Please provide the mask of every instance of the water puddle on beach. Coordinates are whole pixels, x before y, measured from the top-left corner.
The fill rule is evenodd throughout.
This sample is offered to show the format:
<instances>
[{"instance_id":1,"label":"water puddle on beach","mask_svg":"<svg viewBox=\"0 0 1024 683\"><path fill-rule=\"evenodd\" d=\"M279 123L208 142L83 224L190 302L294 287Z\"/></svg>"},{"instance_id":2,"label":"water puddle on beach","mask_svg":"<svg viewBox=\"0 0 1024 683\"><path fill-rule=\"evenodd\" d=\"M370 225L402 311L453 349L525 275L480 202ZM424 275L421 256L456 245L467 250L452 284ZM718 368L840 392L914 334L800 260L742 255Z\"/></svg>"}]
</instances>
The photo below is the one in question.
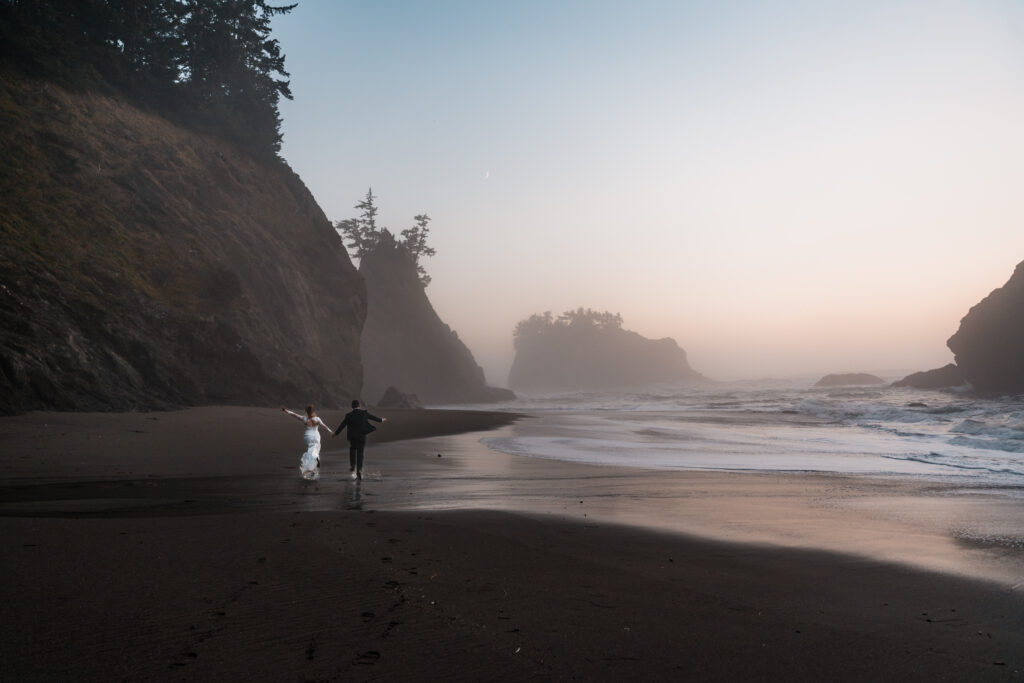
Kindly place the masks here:
<instances>
[{"instance_id":1,"label":"water puddle on beach","mask_svg":"<svg viewBox=\"0 0 1024 683\"><path fill-rule=\"evenodd\" d=\"M986 487L967 487L920 478L809 473L660 470L590 465L511 455L489 449L473 434L380 445L374 452L375 463L381 463L382 479L362 484L358 508L401 511L498 510L541 517L550 515L595 524L621 524L737 542L832 551L996 581L1024 589L1024 497L999 495ZM487 434L489 439L513 431L511 427Z\"/></svg>"},{"instance_id":2,"label":"water puddle on beach","mask_svg":"<svg viewBox=\"0 0 1024 683\"><path fill-rule=\"evenodd\" d=\"M232 514L256 511L329 512L497 510L543 518L552 516L589 524L619 524L735 542L832 551L996 581L1024 591L1024 492L1018 487L967 486L925 478L780 472L745 472L649 469L594 465L507 454L487 448L480 440L514 436L515 425L490 432L376 444L367 449L367 467L363 481L350 480L345 451L325 449L319 482L304 481L290 468L279 475L155 478L135 480L21 482L4 488L0 516L37 517L141 517Z\"/></svg>"}]
</instances>

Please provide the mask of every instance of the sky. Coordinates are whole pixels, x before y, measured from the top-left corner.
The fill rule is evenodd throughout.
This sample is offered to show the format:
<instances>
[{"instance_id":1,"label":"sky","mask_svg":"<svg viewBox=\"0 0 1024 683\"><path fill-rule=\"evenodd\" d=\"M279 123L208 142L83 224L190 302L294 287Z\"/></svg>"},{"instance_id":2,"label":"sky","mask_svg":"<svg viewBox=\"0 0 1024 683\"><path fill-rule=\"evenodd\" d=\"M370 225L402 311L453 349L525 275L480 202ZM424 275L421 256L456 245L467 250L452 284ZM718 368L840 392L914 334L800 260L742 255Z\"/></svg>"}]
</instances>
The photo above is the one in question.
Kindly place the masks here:
<instances>
[{"instance_id":1,"label":"sky","mask_svg":"<svg viewBox=\"0 0 1024 683\"><path fill-rule=\"evenodd\" d=\"M333 222L351 217L370 186L378 199L379 223L398 233L422 212L431 215L428 295L440 317L460 335L493 385L506 385L515 323L534 313L586 308L621 313L625 327L650 338L672 337L687 351L692 367L713 379L784 377L860 371L894 375L941 366L954 358L945 343L969 308L1008 279L1024 254L1024 3L1019 0L865 0L857 2L474 0L302 0L290 14L274 18L274 33L286 56L294 100L281 102L283 154Z\"/></svg>"}]
</instances>

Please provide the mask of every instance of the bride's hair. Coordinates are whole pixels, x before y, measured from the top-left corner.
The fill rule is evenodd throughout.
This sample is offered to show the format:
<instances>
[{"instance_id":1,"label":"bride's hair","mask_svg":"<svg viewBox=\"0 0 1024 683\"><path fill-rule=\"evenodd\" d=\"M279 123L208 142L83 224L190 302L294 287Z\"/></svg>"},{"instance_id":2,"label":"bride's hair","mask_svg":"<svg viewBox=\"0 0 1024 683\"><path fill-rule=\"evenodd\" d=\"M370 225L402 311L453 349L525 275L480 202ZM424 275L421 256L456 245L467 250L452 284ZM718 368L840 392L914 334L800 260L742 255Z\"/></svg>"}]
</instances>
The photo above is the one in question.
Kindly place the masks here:
<instances>
[{"instance_id":1,"label":"bride's hair","mask_svg":"<svg viewBox=\"0 0 1024 683\"><path fill-rule=\"evenodd\" d=\"M307 405L305 409L307 416L312 417L314 412L315 412L315 408L314 405L310 404L308 405Z\"/></svg>"}]
</instances>

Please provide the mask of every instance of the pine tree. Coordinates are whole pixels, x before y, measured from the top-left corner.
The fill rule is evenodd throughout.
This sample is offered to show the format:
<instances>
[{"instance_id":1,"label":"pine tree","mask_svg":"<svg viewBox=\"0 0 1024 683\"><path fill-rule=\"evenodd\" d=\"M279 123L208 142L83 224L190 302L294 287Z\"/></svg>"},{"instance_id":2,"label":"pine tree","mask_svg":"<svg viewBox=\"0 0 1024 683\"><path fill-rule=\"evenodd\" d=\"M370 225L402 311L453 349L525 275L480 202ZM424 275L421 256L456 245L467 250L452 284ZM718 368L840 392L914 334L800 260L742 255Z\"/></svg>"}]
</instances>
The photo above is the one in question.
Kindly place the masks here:
<instances>
[{"instance_id":1,"label":"pine tree","mask_svg":"<svg viewBox=\"0 0 1024 683\"><path fill-rule=\"evenodd\" d=\"M335 227L348 242L346 246L351 249L354 257L361 259L379 244L381 237L381 230L377 228L376 218L378 210L375 204L375 198L370 187L364 199L354 206L362 212L358 217L336 222Z\"/></svg>"},{"instance_id":2,"label":"pine tree","mask_svg":"<svg viewBox=\"0 0 1024 683\"><path fill-rule=\"evenodd\" d=\"M427 245L426 241L429 233L428 223L431 219L427 214L421 214L414 217L415 226L402 231L402 246L412 257L415 262L420 281L423 287L428 286L431 280L420 260L424 256L432 256L436 254L435 249Z\"/></svg>"}]
</instances>

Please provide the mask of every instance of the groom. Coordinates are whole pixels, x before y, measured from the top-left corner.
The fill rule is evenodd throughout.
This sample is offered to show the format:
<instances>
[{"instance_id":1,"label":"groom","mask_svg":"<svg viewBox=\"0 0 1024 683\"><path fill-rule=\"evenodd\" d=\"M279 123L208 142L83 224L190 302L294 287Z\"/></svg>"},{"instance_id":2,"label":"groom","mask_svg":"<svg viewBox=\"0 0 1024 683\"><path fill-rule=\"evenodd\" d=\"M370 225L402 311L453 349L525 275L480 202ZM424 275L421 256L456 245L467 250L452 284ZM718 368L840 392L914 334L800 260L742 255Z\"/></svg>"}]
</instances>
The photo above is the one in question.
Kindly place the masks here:
<instances>
[{"instance_id":1,"label":"groom","mask_svg":"<svg viewBox=\"0 0 1024 683\"><path fill-rule=\"evenodd\" d=\"M332 438L336 436L347 426L348 430L347 436L350 446L349 451L351 478L361 480L364 458L364 451L366 443L366 436L377 429L369 423L369 420L385 422L387 418L380 418L369 413L365 409L361 409L359 400L353 400L351 404L353 410L346 414L340 425L332 434Z\"/></svg>"}]
</instances>

